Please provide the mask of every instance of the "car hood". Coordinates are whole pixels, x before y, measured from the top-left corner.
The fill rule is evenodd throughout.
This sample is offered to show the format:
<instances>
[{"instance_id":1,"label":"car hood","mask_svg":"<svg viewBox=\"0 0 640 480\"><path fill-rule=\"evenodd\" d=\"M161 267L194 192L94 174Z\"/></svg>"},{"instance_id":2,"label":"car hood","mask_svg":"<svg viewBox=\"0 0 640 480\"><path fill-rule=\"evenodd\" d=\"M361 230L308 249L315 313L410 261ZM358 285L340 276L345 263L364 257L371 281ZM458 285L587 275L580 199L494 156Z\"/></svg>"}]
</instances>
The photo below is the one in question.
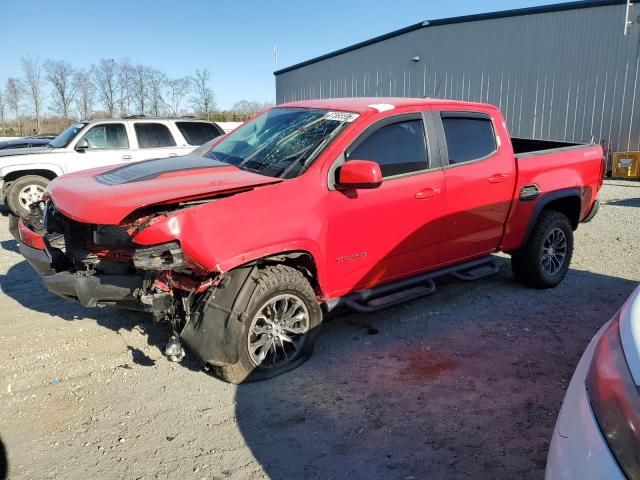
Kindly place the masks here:
<instances>
[{"instance_id":1,"label":"car hood","mask_svg":"<svg viewBox=\"0 0 640 480\"><path fill-rule=\"evenodd\" d=\"M40 147L22 148L11 149L11 148L0 150L0 157L10 156L27 155L31 154L54 153L61 153L65 150L61 149L56 149L45 146Z\"/></svg>"},{"instance_id":2,"label":"car hood","mask_svg":"<svg viewBox=\"0 0 640 480\"><path fill-rule=\"evenodd\" d=\"M163 158L132 163L117 167L104 167L71 174L56 178L48 186L49 193L58 210L66 216L80 222L96 224L118 224L135 210L146 207L180 202L246 191L257 187L281 182L282 179L268 177L242 170L234 166L206 158L193 156Z\"/></svg>"}]
</instances>

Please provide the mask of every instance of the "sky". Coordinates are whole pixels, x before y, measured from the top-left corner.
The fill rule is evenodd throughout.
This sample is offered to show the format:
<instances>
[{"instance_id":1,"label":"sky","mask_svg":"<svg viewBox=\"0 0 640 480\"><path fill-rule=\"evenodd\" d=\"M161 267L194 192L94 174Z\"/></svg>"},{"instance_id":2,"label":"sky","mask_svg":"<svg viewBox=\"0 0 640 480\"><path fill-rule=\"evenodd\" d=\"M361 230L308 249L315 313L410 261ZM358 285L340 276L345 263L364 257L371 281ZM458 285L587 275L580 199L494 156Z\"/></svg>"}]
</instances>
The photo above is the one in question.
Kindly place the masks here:
<instances>
[{"instance_id":1,"label":"sky","mask_svg":"<svg viewBox=\"0 0 640 480\"><path fill-rule=\"evenodd\" d=\"M278 51L278 68L282 68L421 21L471 14L557 3L562 0L398 0L388 1L364 0L282 1L254 0L218 1L192 0L111 0L107 2L56 0L0 0L0 46L0 86L4 87L7 77L21 75L20 58L28 56L42 59L65 59L77 67L87 67L101 58L128 58L134 63L142 63L164 71L172 78L191 74L197 69L207 68L212 74L211 86L216 96L218 108L229 108L238 100L275 101L274 44Z\"/></svg>"}]
</instances>

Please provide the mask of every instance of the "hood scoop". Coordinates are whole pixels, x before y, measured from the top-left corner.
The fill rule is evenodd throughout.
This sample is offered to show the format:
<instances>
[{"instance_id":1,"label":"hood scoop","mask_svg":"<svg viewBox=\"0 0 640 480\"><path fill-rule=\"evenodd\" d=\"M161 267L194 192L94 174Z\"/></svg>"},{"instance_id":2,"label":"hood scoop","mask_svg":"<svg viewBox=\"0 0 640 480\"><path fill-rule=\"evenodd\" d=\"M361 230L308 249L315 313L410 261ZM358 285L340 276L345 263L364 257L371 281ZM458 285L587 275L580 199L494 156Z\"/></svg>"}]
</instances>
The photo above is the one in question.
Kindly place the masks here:
<instances>
[{"instance_id":1,"label":"hood scoop","mask_svg":"<svg viewBox=\"0 0 640 480\"><path fill-rule=\"evenodd\" d=\"M154 159L132 163L115 168L102 173L96 176L95 180L100 183L105 185L112 186L148 180L152 179L164 174L179 172L183 171L219 167L228 167L228 164L212 159L206 157L192 156L183 156Z\"/></svg>"}]
</instances>

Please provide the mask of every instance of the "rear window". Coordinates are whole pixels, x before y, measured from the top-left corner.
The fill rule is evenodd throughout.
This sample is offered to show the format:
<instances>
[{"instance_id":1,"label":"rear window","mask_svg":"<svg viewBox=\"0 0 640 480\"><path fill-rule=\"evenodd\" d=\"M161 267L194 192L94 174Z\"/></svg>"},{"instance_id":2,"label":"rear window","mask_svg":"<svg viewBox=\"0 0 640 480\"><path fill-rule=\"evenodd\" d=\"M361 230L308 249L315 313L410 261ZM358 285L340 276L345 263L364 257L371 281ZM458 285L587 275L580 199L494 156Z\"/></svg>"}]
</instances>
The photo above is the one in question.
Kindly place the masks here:
<instances>
[{"instance_id":1,"label":"rear window","mask_svg":"<svg viewBox=\"0 0 640 480\"><path fill-rule=\"evenodd\" d=\"M445 114L442 119L446 140L450 165L467 162L483 158L495 151L497 147L492 122L488 117L478 116L458 116Z\"/></svg>"},{"instance_id":2,"label":"rear window","mask_svg":"<svg viewBox=\"0 0 640 480\"><path fill-rule=\"evenodd\" d=\"M221 135L221 133L213 124L202 122L176 122L176 125L189 145L198 146L203 144Z\"/></svg>"},{"instance_id":3,"label":"rear window","mask_svg":"<svg viewBox=\"0 0 640 480\"><path fill-rule=\"evenodd\" d=\"M138 141L139 148L154 148L171 147L177 145L167 126L157 123L135 123L134 126Z\"/></svg>"}]
</instances>

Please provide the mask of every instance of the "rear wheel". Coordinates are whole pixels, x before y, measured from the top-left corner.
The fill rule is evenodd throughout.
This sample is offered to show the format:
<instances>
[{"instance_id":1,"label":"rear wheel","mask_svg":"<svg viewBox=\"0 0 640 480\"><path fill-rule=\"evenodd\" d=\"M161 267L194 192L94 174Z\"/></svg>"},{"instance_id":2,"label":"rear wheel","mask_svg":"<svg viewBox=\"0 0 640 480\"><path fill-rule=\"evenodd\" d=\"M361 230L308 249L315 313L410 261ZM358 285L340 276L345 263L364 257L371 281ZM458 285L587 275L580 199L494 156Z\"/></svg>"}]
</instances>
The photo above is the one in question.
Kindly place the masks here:
<instances>
[{"instance_id":1,"label":"rear wheel","mask_svg":"<svg viewBox=\"0 0 640 480\"><path fill-rule=\"evenodd\" d=\"M317 301L315 293L309 282L299 270L283 265L274 265L261 270L256 287L247 307L247 319L238 338L228 340L232 342L238 342L239 360L236 364L221 366L213 366L214 373L226 381L237 384L247 381L257 381L273 377L295 368L309 358L312 352L322 318L322 313Z\"/></svg>"},{"instance_id":2,"label":"rear wheel","mask_svg":"<svg viewBox=\"0 0 640 480\"><path fill-rule=\"evenodd\" d=\"M31 212L29 208L31 204L41 200L49 181L47 178L36 175L27 175L17 179L12 183L7 195L7 203L12 212L22 217L27 217Z\"/></svg>"},{"instance_id":3,"label":"rear wheel","mask_svg":"<svg viewBox=\"0 0 640 480\"><path fill-rule=\"evenodd\" d=\"M573 250L573 231L570 221L564 214L554 211L542 211L525 246L512 253L512 269L517 280L524 284L538 288L549 288L554 287L562 281L569 268Z\"/></svg>"}]
</instances>

